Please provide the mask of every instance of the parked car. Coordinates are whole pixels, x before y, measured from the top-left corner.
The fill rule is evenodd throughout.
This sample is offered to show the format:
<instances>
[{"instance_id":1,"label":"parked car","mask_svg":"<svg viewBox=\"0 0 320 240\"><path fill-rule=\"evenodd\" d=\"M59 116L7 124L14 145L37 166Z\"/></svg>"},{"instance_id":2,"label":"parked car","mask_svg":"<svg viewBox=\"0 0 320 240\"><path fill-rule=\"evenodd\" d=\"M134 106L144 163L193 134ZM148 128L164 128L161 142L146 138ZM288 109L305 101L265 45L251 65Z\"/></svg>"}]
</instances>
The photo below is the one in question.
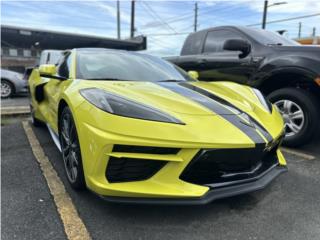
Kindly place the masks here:
<instances>
[{"instance_id":1,"label":"parked car","mask_svg":"<svg viewBox=\"0 0 320 240\"><path fill-rule=\"evenodd\" d=\"M82 189L86 187L109 201L126 202L181 204L205 204L215 199L253 191L264 187L280 174L286 171L286 162L279 149L283 134L283 120L277 109L269 103L258 91L246 86L228 82L210 83L197 81L175 65L156 57L127 51L100 49L76 49L65 52L58 65L44 64L32 71L29 81L31 94L32 117L35 127L45 122L54 141L62 153L67 179L74 189Z\"/></svg>"},{"instance_id":2,"label":"parked car","mask_svg":"<svg viewBox=\"0 0 320 240\"><path fill-rule=\"evenodd\" d=\"M317 130L320 105L320 47L316 46L303 46L276 33L263 30L246 27L225 26L206 29L189 35L185 41L181 52L181 56L165 58L187 71L192 70L198 71L200 80L207 81L230 81L248 85L260 90L278 107L282 114L285 121L285 126L286 136L283 143L289 146L297 146L308 142Z\"/></svg>"},{"instance_id":3,"label":"parked car","mask_svg":"<svg viewBox=\"0 0 320 240\"><path fill-rule=\"evenodd\" d=\"M14 95L15 94L28 92L28 82L24 80L23 79L23 75L19 73L13 71L2 69L1 70L1 98L8 98Z\"/></svg>"}]
</instances>

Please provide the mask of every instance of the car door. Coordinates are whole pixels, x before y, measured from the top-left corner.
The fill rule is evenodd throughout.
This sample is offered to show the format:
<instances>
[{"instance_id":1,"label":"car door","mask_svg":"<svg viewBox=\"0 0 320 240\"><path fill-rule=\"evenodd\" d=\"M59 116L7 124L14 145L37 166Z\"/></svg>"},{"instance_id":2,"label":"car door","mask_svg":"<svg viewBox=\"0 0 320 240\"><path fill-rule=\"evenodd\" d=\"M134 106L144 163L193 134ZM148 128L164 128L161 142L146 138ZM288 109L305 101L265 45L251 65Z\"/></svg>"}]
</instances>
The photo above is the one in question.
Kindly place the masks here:
<instances>
[{"instance_id":1,"label":"car door","mask_svg":"<svg viewBox=\"0 0 320 240\"><path fill-rule=\"evenodd\" d=\"M237 39L248 40L241 33L234 30L228 29L216 29L208 32L204 42L202 53L199 57L198 62L199 66L197 71L199 71L199 79L206 81L217 81L226 80L246 84L254 72L256 66L252 62L250 54L244 58L239 58L241 51L232 51L224 50L223 46L225 42L230 39Z\"/></svg>"},{"instance_id":2,"label":"car door","mask_svg":"<svg viewBox=\"0 0 320 240\"><path fill-rule=\"evenodd\" d=\"M71 62L71 58L70 54L66 54L60 61L58 64L57 69L57 75L61 77L67 78L69 80L63 80L55 79L51 78L47 84L45 85L44 90L47 101L48 113L48 117L47 121L52 129L56 130L58 129L57 125L58 113L58 106L60 99L60 97L63 91L70 83L69 75Z\"/></svg>"}]
</instances>

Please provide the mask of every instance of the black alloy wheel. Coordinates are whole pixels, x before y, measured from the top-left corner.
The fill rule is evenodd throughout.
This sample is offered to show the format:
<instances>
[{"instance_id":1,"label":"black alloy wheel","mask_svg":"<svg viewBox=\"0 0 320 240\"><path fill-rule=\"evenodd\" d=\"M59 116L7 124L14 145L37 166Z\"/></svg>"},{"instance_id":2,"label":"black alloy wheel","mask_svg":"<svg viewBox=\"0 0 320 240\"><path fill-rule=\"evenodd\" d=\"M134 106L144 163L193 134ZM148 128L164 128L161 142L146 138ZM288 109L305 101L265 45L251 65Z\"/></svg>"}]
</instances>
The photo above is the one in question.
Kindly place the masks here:
<instances>
[{"instance_id":1,"label":"black alloy wheel","mask_svg":"<svg viewBox=\"0 0 320 240\"><path fill-rule=\"evenodd\" d=\"M64 163L65 171L69 182L72 187L77 190L85 189L85 183L82 162L79 142L77 132L73 118L70 109L67 107L65 107L62 112L59 123L59 133L61 148L62 155Z\"/></svg>"}]
</instances>

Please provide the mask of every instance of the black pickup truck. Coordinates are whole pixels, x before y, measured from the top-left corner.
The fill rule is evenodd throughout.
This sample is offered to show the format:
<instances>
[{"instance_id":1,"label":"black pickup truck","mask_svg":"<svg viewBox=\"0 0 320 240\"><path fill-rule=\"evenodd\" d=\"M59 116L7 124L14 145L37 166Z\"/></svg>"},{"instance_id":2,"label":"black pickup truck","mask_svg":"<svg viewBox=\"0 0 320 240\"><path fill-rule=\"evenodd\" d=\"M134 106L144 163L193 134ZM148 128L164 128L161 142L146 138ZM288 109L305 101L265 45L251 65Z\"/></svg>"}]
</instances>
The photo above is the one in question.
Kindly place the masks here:
<instances>
[{"instance_id":1,"label":"black pickup truck","mask_svg":"<svg viewBox=\"0 0 320 240\"><path fill-rule=\"evenodd\" d=\"M320 47L314 46L303 46L276 33L247 27L225 26L207 29L190 34L185 41L184 45L181 52L181 56L165 58L169 61L188 71L197 71L199 75L199 80L206 81L232 81L251 86L260 90L268 97L270 101L276 105L282 114L285 121L286 134L284 142L287 146L295 146L307 143L317 131L319 123L320 97Z\"/></svg>"}]
</instances>

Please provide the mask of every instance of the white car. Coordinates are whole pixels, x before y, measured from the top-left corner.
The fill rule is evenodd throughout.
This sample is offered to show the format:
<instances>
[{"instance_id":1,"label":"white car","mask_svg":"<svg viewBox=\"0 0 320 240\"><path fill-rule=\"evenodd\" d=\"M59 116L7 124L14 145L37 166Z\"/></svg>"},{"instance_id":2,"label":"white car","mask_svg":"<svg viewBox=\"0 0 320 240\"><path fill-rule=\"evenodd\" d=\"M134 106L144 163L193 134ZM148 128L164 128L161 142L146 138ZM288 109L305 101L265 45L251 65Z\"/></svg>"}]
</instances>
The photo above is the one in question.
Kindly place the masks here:
<instances>
[{"instance_id":1,"label":"white car","mask_svg":"<svg viewBox=\"0 0 320 240\"><path fill-rule=\"evenodd\" d=\"M18 73L13 71L2 69L1 70L1 98L8 98L14 95L15 94L28 92L28 81L24 80L23 78L23 74Z\"/></svg>"}]
</instances>

